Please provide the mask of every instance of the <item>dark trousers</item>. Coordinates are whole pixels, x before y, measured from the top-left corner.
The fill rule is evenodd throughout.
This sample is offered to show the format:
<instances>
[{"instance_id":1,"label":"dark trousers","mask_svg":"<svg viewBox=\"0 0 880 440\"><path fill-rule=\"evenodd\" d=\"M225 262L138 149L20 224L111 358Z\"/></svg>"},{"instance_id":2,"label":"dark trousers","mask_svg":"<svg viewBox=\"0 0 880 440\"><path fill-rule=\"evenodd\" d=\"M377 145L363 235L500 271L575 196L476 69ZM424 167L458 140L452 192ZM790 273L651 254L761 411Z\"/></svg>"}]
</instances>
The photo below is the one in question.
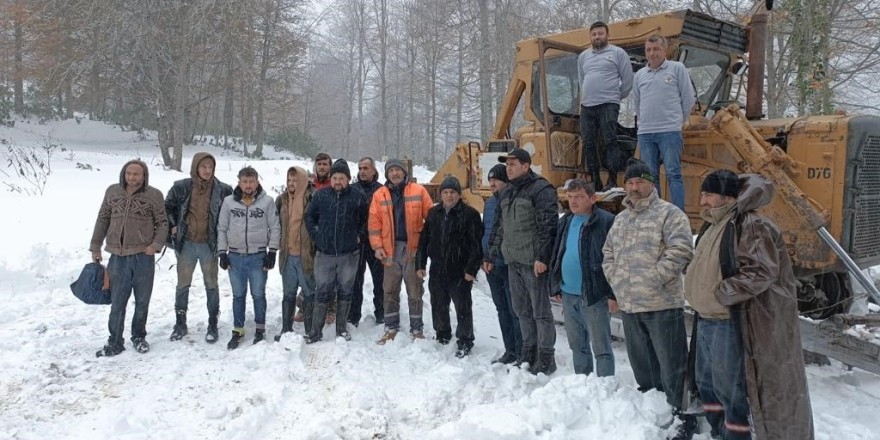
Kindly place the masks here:
<instances>
[{"instance_id":1,"label":"dark trousers","mask_svg":"<svg viewBox=\"0 0 880 440\"><path fill-rule=\"evenodd\" d=\"M181 252L176 252L177 262L177 271L178 281L176 289L175 310L186 312L188 308L189 294L193 276L197 263L200 265L206 291L207 307L209 314L219 312L218 264L218 258L210 249L208 243L196 243L186 240L183 244Z\"/></svg>"},{"instance_id":2,"label":"dark trousers","mask_svg":"<svg viewBox=\"0 0 880 440\"><path fill-rule=\"evenodd\" d=\"M518 357L521 355L522 339L519 321L513 310L509 286L508 269L506 265L501 266L494 266L491 272L487 273L487 280L490 287L492 298L496 308L505 351Z\"/></svg>"},{"instance_id":3,"label":"dark trousers","mask_svg":"<svg viewBox=\"0 0 880 440\"><path fill-rule=\"evenodd\" d=\"M581 106L580 113L580 127L584 150L584 157L586 168L593 176L595 182L599 182L599 171L602 166L612 174L626 166L620 163L622 158L618 143L617 130L617 124L619 113L619 104L607 103L589 107Z\"/></svg>"},{"instance_id":4,"label":"dark trousers","mask_svg":"<svg viewBox=\"0 0 880 440\"><path fill-rule=\"evenodd\" d=\"M712 435L727 440L744 440L751 439L749 419L750 409L747 398L741 331L737 322L731 319L721 320L710 320L699 318L697 326L696 382L708 421L712 428Z\"/></svg>"},{"instance_id":5,"label":"dark trousers","mask_svg":"<svg viewBox=\"0 0 880 440\"><path fill-rule=\"evenodd\" d=\"M452 335L450 313L450 301L454 304L457 321L455 336L460 344L473 346L474 336L473 321L472 298L471 291L473 283L464 280L463 276L457 280L445 280L437 276L432 275L429 279L430 300L432 311L433 326L437 339L451 339Z\"/></svg>"},{"instance_id":6,"label":"dark trousers","mask_svg":"<svg viewBox=\"0 0 880 440\"><path fill-rule=\"evenodd\" d=\"M369 267L373 284L373 296L374 314L377 319L384 317L384 309L383 305L384 297L383 287L384 269L382 262L375 258L375 254L368 243L364 243L361 247L360 257L358 263L357 270L352 291L352 303L348 318L348 322L358 324L362 316L362 306L364 297L363 290L366 268Z\"/></svg>"},{"instance_id":7,"label":"dark trousers","mask_svg":"<svg viewBox=\"0 0 880 440\"><path fill-rule=\"evenodd\" d=\"M108 323L109 334L108 345L123 346L125 341L123 336L125 325L126 307L133 292L135 299L135 308L131 324L131 339L146 338L146 324L154 280L155 264L155 257L140 253L135 255L123 256L111 255L107 268L110 277L111 307Z\"/></svg>"},{"instance_id":8,"label":"dark trousers","mask_svg":"<svg viewBox=\"0 0 880 440\"><path fill-rule=\"evenodd\" d=\"M519 320L523 347L536 348L542 353L555 354L556 331L549 298L549 280L547 272L543 273L540 277L535 277L532 264L524 264L512 262L508 263L510 288L513 307Z\"/></svg>"},{"instance_id":9,"label":"dark trousers","mask_svg":"<svg viewBox=\"0 0 880 440\"><path fill-rule=\"evenodd\" d=\"M336 255L324 254L319 251L315 257L314 275L316 287L316 299L317 303L330 304L338 294L338 301L351 301L350 297L360 252L356 250L346 254Z\"/></svg>"},{"instance_id":10,"label":"dark trousers","mask_svg":"<svg viewBox=\"0 0 880 440\"><path fill-rule=\"evenodd\" d=\"M670 405L677 410L683 409L685 391L684 386L688 355L683 309L678 308L660 311L633 313L622 313L627 353L639 390L643 392L653 389L664 392Z\"/></svg>"}]
</instances>

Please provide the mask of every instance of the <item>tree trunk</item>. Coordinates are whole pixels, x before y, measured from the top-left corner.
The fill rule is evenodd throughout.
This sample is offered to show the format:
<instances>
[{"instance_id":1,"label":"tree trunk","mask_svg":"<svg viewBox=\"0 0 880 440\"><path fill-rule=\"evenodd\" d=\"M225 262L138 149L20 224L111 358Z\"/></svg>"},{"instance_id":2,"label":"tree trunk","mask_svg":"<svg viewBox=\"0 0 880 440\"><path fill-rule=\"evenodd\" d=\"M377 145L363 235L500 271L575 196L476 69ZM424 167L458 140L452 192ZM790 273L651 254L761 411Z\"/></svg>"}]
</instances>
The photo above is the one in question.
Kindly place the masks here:
<instances>
[{"instance_id":1,"label":"tree trunk","mask_svg":"<svg viewBox=\"0 0 880 440\"><path fill-rule=\"evenodd\" d=\"M488 0L477 0L479 4L479 21L480 43L479 68L480 110L480 129L481 141L487 141L492 131L492 96L490 66L491 61L490 56L490 41Z\"/></svg>"},{"instance_id":2,"label":"tree trunk","mask_svg":"<svg viewBox=\"0 0 880 440\"><path fill-rule=\"evenodd\" d=\"M14 50L13 75L14 111L19 114L23 114L25 110L24 101L24 89L23 85L24 81L23 55L24 49L23 41L24 37L23 26L21 22L20 14L14 14L13 20Z\"/></svg>"}]
</instances>

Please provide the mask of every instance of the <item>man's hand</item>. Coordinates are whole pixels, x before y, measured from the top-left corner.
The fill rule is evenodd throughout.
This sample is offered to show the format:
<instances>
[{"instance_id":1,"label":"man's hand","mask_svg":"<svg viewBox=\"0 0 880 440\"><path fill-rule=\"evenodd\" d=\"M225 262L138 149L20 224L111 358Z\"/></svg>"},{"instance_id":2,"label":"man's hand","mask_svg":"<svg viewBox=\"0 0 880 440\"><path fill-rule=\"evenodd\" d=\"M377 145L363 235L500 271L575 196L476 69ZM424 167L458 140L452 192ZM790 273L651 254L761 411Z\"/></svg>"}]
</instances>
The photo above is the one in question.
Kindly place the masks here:
<instances>
[{"instance_id":1,"label":"man's hand","mask_svg":"<svg viewBox=\"0 0 880 440\"><path fill-rule=\"evenodd\" d=\"M145 248L144 253L148 256L152 256L156 254L157 250L151 245L150 245Z\"/></svg>"},{"instance_id":2,"label":"man's hand","mask_svg":"<svg viewBox=\"0 0 880 440\"><path fill-rule=\"evenodd\" d=\"M541 262L536 260L534 263L534 273L535 277L539 277L542 274L547 271L547 265Z\"/></svg>"},{"instance_id":3,"label":"man's hand","mask_svg":"<svg viewBox=\"0 0 880 440\"><path fill-rule=\"evenodd\" d=\"M269 271L275 267L276 259L276 251L270 251L264 256L263 267L264 271Z\"/></svg>"},{"instance_id":4,"label":"man's hand","mask_svg":"<svg viewBox=\"0 0 880 440\"><path fill-rule=\"evenodd\" d=\"M382 248L379 248L374 251L375 258L383 262L387 256Z\"/></svg>"},{"instance_id":5,"label":"man's hand","mask_svg":"<svg viewBox=\"0 0 880 440\"><path fill-rule=\"evenodd\" d=\"M223 252L219 254L219 267L224 270L227 270L229 266L229 261L227 252Z\"/></svg>"},{"instance_id":6,"label":"man's hand","mask_svg":"<svg viewBox=\"0 0 880 440\"><path fill-rule=\"evenodd\" d=\"M467 282L473 282L475 279L475 277L467 273L465 273L464 278Z\"/></svg>"},{"instance_id":7,"label":"man's hand","mask_svg":"<svg viewBox=\"0 0 880 440\"><path fill-rule=\"evenodd\" d=\"M426 276L426 271L423 269L416 271L416 275L421 279L424 280Z\"/></svg>"},{"instance_id":8,"label":"man's hand","mask_svg":"<svg viewBox=\"0 0 880 440\"><path fill-rule=\"evenodd\" d=\"M92 261L96 263L100 263L102 259L102 254L100 250L95 250L97 251L92 251L92 256L91 254Z\"/></svg>"},{"instance_id":9,"label":"man's hand","mask_svg":"<svg viewBox=\"0 0 880 440\"><path fill-rule=\"evenodd\" d=\"M483 262L482 267L483 271L487 273L489 273L491 272L493 268L493 264L489 262Z\"/></svg>"},{"instance_id":10,"label":"man's hand","mask_svg":"<svg viewBox=\"0 0 880 440\"><path fill-rule=\"evenodd\" d=\"M551 298L554 302L561 303L562 301L562 295L559 293L556 294L551 296Z\"/></svg>"},{"instance_id":11,"label":"man's hand","mask_svg":"<svg viewBox=\"0 0 880 440\"><path fill-rule=\"evenodd\" d=\"M177 228L178 227L174 226L172 228L171 226L170 233L172 235L176 235Z\"/></svg>"},{"instance_id":12,"label":"man's hand","mask_svg":"<svg viewBox=\"0 0 880 440\"><path fill-rule=\"evenodd\" d=\"M609 313L615 313L619 311L618 302L614 299L608 298L608 303Z\"/></svg>"}]
</instances>

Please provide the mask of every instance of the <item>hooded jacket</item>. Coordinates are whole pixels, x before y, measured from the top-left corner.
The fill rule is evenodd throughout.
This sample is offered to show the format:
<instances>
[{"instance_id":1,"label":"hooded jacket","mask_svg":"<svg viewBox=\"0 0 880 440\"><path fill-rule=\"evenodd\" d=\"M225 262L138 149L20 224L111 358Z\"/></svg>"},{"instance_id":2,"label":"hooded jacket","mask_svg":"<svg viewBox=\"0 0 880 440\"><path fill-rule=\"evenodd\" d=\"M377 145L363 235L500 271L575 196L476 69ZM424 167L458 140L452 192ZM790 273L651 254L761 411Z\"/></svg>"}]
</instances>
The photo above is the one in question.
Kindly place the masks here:
<instances>
[{"instance_id":1,"label":"hooded jacket","mask_svg":"<svg viewBox=\"0 0 880 440\"><path fill-rule=\"evenodd\" d=\"M165 208L168 219L169 229L177 228L174 234L169 234L167 244L178 252L182 250L188 227L187 216L189 211L194 182L200 180L198 173L198 165L205 158L212 160L216 166L216 160L210 153L200 152L194 155L191 163L190 178L182 179L175 182L165 198ZM220 209L224 199L232 193L232 187L222 182L214 176L211 177L212 183L208 208L208 238L207 242L212 253L217 254L217 226Z\"/></svg>"},{"instance_id":2,"label":"hooded jacket","mask_svg":"<svg viewBox=\"0 0 880 440\"><path fill-rule=\"evenodd\" d=\"M588 220L583 224L578 232L581 261L582 281L582 294L588 306L595 304L602 300L615 297L602 269L603 254L602 249L615 218L611 213L595 206ZM568 212L560 219L554 247L554 256L551 274L552 285L551 295L561 291L562 273L562 260L566 250L567 236L574 214Z\"/></svg>"},{"instance_id":3,"label":"hooded jacket","mask_svg":"<svg viewBox=\"0 0 880 440\"><path fill-rule=\"evenodd\" d=\"M341 255L350 253L360 248L360 242L364 239L367 211L368 207L363 193L355 188L348 186L340 192L331 187L316 191L308 205L305 221L318 252L329 255Z\"/></svg>"},{"instance_id":4,"label":"hooded jacket","mask_svg":"<svg viewBox=\"0 0 880 440\"><path fill-rule=\"evenodd\" d=\"M302 203L301 211L304 215L300 222L299 231L301 250L301 258L303 270L306 274L313 274L314 266L315 247L305 221L305 214L315 191L308 177L308 172L303 168L294 166L288 169L288 175L291 171L296 170L297 197L293 199ZM288 254L288 249L287 245L290 233L290 207L291 199L287 191L276 197L276 205L279 214L281 230L281 235L279 253L279 269L283 274ZM298 196L301 190L302 197Z\"/></svg>"},{"instance_id":5,"label":"hooded jacket","mask_svg":"<svg viewBox=\"0 0 880 440\"><path fill-rule=\"evenodd\" d=\"M723 279L715 293L716 299L730 309L732 319L739 320L743 342L746 382L754 432L757 440L795 439L812 440L814 435L811 407L805 372L796 295L796 282L789 256L779 228L756 210L770 203L774 195L774 188L771 182L761 176L752 174L740 176L741 189L737 202L737 214L727 225L723 234L720 258Z\"/></svg>"},{"instance_id":6,"label":"hooded jacket","mask_svg":"<svg viewBox=\"0 0 880 440\"><path fill-rule=\"evenodd\" d=\"M141 160L133 160L124 164L120 172L119 183L109 186L106 191L95 223L89 249L94 252L100 250L102 242L106 242L105 250L113 255L126 256L142 253L150 245L156 252L161 251L168 236L168 220L166 216L162 193L157 189L149 186L149 167ZM125 169L132 164L140 165L145 175L143 185L130 196L126 190Z\"/></svg>"},{"instance_id":7,"label":"hooded jacket","mask_svg":"<svg viewBox=\"0 0 880 440\"><path fill-rule=\"evenodd\" d=\"M634 202L627 196L622 203L627 208L618 214L609 233L603 248L604 261L602 267L616 297L621 311L629 313L652 312L684 307L684 299L682 273L693 257L693 239L687 215L674 205L658 197L656 189L652 189L652 195Z\"/></svg>"},{"instance_id":8,"label":"hooded jacket","mask_svg":"<svg viewBox=\"0 0 880 440\"><path fill-rule=\"evenodd\" d=\"M261 185L258 185L252 202L248 206L242 202L243 194L240 187L235 188L232 195L226 197L221 207L218 225L218 252L232 252L244 254L250 254L267 251L275 251L279 249L281 230L276 207L273 199L264 192Z\"/></svg>"},{"instance_id":9,"label":"hooded jacket","mask_svg":"<svg viewBox=\"0 0 880 440\"><path fill-rule=\"evenodd\" d=\"M491 263L501 255L508 264L512 262L531 265L536 261L549 265L552 259L553 246L559 217L556 191L546 179L529 170L527 174L514 179L500 192L498 203L495 209L494 223L489 241L490 255L483 257Z\"/></svg>"},{"instance_id":10,"label":"hooded jacket","mask_svg":"<svg viewBox=\"0 0 880 440\"><path fill-rule=\"evenodd\" d=\"M429 256L431 260L430 274L432 278L453 282L457 282L463 279L465 273L476 277L483 257L481 245L483 230L479 212L460 200L447 211L441 202L431 208L425 221L425 226L422 232L416 259L416 270L425 270Z\"/></svg>"},{"instance_id":11,"label":"hooded jacket","mask_svg":"<svg viewBox=\"0 0 880 440\"><path fill-rule=\"evenodd\" d=\"M394 211L392 192L390 179L374 193L369 209L368 230L369 241L373 250L382 249L387 257L383 264L389 266L394 254L396 223L398 217ZM424 227L424 221L433 204L429 194L423 186L413 182L409 182L407 175L401 185L403 189L404 213L406 237L406 248L414 257L419 245L420 235Z\"/></svg>"}]
</instances>

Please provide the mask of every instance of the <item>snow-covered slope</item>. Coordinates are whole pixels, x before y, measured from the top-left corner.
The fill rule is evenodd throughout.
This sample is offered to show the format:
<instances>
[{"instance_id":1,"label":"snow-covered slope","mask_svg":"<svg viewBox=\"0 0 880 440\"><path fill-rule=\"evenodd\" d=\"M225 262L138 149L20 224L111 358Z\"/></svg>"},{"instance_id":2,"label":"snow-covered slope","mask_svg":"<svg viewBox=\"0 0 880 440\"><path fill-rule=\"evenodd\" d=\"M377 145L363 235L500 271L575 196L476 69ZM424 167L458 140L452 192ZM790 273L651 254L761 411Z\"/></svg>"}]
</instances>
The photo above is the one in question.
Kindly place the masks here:
<instances>
[{"instance_id":1,"label":"snow-covered slope","mask_svg":"<svg viewBox=\"0 0 880 440\"><path fill-rule=\"evenodd\" d=\"M2 242L0 254L0 330L0 439L99 438L350 439L498 439L662 439L671 415L660 392L637 393L622 344L615 343L617 377L603 379L573 375L565 333L557 328L558 372L548 378L489 364L502 350L497 320L486 281L481 274L474 288L476 347L467 359L454 358L454 346L441 346L429 339L417 341L401 338L384 347L373 343L383 332L372 320L370 277L366 277L364 319L349 343L331 340L305 347L300 326L278 343L269 341L230 352L224 347L231 330L231 295L227 274L221 271L221 342L211 346L203 341L207 316L201 276L197 270L190 298L189 335L177 343L168 340L174 321L175 257L170 251L158 263L147 330L152 351L142 356L130 348L115 358L94 358L106 339L108 306L84 306L70 294L68 286L89 258L88 243L104 189L118 180L121 164L138 156L150 164L150 183L164 192L186 174L162 169L154 137L143 138L102 123L65 121L43 125L20 123L14 128L0 128L0 138L17 145L40 146L48 140L62 146L51 158L52 173L42 197L4 191L0 193ZM880 439L880 376L835 365L807 368L818 439ZM248 160L211 146L186 147L185 169L195 151L208 151L218 157L217 177L234 185L237 170L250 163L262 174L264 188L273 193L283 187L285 169L294 164L311 168L310 160ZM270 272L268 288L268 331L271 336L280 330L281 283L278 271ZM248 301L248 336L253 335L252 304ZM418 167L415 173L421 182L429 180L430 173ZM0 181L25 184L1 173ZM430 328L430 307L426 298L426 327Z\"/></svg>"}]
</instances>

